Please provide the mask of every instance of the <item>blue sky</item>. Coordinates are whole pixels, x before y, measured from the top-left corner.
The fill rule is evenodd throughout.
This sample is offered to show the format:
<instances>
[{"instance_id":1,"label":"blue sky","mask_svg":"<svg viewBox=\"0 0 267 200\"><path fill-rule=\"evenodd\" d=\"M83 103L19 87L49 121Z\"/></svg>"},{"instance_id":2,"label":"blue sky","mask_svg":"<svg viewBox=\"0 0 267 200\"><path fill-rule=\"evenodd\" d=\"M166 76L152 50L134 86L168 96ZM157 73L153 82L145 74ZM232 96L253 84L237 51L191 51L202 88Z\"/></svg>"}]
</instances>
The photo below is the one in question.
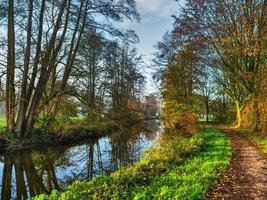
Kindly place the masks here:
<instances>
[{"instance_id":1,"label":"blue sky","mask_svg":"<svg viewBox=\"0 0 267 200\"><path fill-rule=\"evenodd\" d=\"M171 15L176 13L179 8L178 3L174 0L136 0L137 9L141 16L141 23L127 21L122 24L122 28L130 29L134 29L139 37L140 41L137 45L138 50L144 57L145 62L149 67L153 55L152 55L155 50L153 46L157 43L156 42L161 40L162 36L166 31L171 29L173 21ZM143 71L147 77L148 86L147 86L146 93L154 92L156 90L152 83L151 74L151 69L148 68Z\"/></svg>"}]
</instances>

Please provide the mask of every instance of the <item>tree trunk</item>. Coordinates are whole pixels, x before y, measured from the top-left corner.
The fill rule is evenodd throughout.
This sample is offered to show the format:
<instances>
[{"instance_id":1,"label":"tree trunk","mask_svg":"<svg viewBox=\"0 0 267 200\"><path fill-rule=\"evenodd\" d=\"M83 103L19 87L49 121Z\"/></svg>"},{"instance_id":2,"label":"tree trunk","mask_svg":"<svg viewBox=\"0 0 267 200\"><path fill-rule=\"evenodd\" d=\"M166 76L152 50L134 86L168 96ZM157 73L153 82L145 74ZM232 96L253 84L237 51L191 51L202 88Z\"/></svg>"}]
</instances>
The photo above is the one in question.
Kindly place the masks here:
<instances>
[{"instance_id":1,"label":"tree trunk","mask_svg":"<svg viewBox=\"0 0 267 200\"><path fill-rule=\"evenodd\" d=\"M255 93L253 96L252 103L252 129L254 132L258 132L259 130L259 115L258 104Z\"/></svg>"},{"instance_id":2,"label":"tree trunk","mask_svg":"<svg viewBox=\"0 0 267 200\"><path fill-rule=\"evenodd\" d=\"M79 12L77 17L77 21L74 28L70 46L70 49L68 54L67 61L61 82L60 86L60 90L61 92L65 90L66 88L69 77L75 61L76 54L78 50L79 46L86 23L87 9L89 2L89 0L87 0L85 4L85 6L83 1L81 2ZM49 117L49 122L51 122L57 113L60 106L62 95L58 95L54 106L54 110ZM82 24L80 28L80 23L83 16ZM79 35L76 37L77 33Z\"/></svg>"},{"instance_id":3,"label":"tree trunk","mask_svg":"<svg viewBox=\"0 0 267 200\"><path fill-rule=\"evenodd\" d=\"M206 110L206 122L209 122L209 110L210 112L209 105L209 98L207 97L205 98Z\"/></svg>"},{"instance_id":4,"label":"tree trunk","mask_svg":"<svg viewBox=\"0 0 267 200\"><path fill-rule=\"evenodd\" d=\"M24 69L23 73L21 90L19 106L18 116L17 120L16 129L20 134L21 138L23 135L23 130L22 125L25 117L27 106L26 108L27 87L29 68L30 59L31 47L31 40L32 28L32 24L33 4L33 0L29 0L29 12L27 30L27 44L24 57Z\"/></svg>"},{"instance_id":5,"label":"tree trunk","mask_svg":"<svg viewBox=\"0 0 267 200\"><path fill-rule=\"evenodd\" d=\"M240 103L239 102L235 102L236 108L236 126L234 127L238 128L241 127L242 119L241 114L241 110Z\"/></svg>"},{"instance_id":6,"label":"tree trunk","mask_svg":"<svg viewBox=\"0 0 267 200\"><path fill-rule=\"evenodd\" d=\"M34 88L35 80L37 75L38 69L38 64L40 63L41 51L42 42L43 28L43 24L45 8L45 1L47 0L42 0L41 6L39 19L39 23L40 23L38 32L36 48L36 52L34 60L33 69L30 81L27 92L27 94L26 106L27 108L31 99L32 93Z\"/></svg>"},{"instance_id":7,"label":"tree trunk","mask_svg":"<svg viewBox=\"0 0 267 200\"><path fill-rule=\"evenodd\" d=\"M7 32L8 42L7 65L6 89L6 119L7 127L10 131L14 131L15 115L15 89L14 85L15 67L15 40L14 19L14 0L9 0L8 3L8 28Z\"/></svg>"},{"instance_id":8,"label":"tree trunk","mask_svg":"<svg viewBox=\"0 0 267 200\"><path fill-rule=\"evenodd\" d=\"M35 92L32 98L31 104L29 106L28 115L26 118L25 122L24 135L25 137L29 137L31 133L32 128L37 117L39 113L38 107L44 91L51 72L53 69L54 65L54 59L58 53L59 47L58 49L57 47L55 51L53 51L55 45L56 41L57 34L61 27L62 19L63 14L66 7L67 1L62 1L57 18L54 29L51 35L46 51L44 55L41 69L40 76ZM62 43L57 46L61 47ZM51 55L52 53L53 52L53 55Z\"/></svg>"}]
</instances>

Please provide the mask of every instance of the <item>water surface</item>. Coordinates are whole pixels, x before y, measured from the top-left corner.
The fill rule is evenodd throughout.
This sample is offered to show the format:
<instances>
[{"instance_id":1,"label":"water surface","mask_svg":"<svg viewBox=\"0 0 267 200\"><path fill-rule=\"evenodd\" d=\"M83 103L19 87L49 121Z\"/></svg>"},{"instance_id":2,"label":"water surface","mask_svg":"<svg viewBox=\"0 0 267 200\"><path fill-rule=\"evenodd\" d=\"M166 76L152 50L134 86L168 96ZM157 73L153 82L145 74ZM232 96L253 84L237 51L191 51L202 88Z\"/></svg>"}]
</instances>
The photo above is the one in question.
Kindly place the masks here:
<instances>
[{"instance_id":1,"label":"water surface","mask_svg":"<svg viewBox=\"0 0 267 200\"><path fill-rule=\"evenodd\" d=\"M41 147L37 149L24 150L0 155L0 191L1 199L7 200L10 199L26 199L42 193L48 193L53 189L63 190L64 186L71 183L76 180L85 180L93 177L100 173L117 171L121 166L129 166L138 160L143 154L143 149L152 145L154 139L159 135L158 127L155 121L150 121L144 126L139 126L133 127L129 130L121 133L115 133L109 136L96 139L92 139L75 146Z\"/></svg>"}]
</instances>

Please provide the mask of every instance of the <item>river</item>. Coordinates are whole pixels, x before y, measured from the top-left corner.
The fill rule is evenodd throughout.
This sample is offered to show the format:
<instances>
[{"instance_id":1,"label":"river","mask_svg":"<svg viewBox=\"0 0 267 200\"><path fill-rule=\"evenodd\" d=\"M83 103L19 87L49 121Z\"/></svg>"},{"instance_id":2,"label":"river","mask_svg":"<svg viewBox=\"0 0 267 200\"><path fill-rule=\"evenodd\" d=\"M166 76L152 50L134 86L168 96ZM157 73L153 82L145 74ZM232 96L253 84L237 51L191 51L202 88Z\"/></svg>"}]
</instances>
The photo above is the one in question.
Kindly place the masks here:
<instances>
[{"instance_id":1,"label":"river","mask_svg":"<svg viewBox=\"0 0 267 200\"><path fill-rule=\"evenodd\" d=\"M39 147L39 148L23 150L5 154L0 156L0 191L1 199L5 200L14 199L26 199L42 193L48 193L53 189L63 190L64 186L69 184L76 180L87 180L101 173L108 173L113 172L124 166L128 166L136 162L143 154L144 149L153 145L153 141L159 136L159 127L155 121L148 121L143 127L138 126L134 127L127 131L119 133L114 133L105 137L88 140L78 145L68 146Z\"/></svg>"}]
</instances>

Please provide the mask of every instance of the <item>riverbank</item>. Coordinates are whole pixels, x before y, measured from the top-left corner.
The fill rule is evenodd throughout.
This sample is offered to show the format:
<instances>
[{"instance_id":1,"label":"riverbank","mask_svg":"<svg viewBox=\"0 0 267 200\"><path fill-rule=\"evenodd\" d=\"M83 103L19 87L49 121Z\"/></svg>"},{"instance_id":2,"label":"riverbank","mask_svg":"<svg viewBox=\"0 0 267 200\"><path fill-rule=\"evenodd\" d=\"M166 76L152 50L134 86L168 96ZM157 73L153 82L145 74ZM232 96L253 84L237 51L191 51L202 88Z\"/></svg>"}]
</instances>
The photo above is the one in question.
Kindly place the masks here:
<instances>
[{"instance_id":1,"label":"riverbank","mask_svg":"<svg viewBox=\"0 0 267 200\"><path fill-rule=\"evenodd\" d=\"M222 172L228 167L231 155L231 150L229 140L225 136L215 129L210 127L204 129L202 132L190 138L186 138L178 135L165 136L160 138L157 146L147 151L145 157L141 159L138 163L130 167L122 169L109 175L101 175L89 181L82 182L78 181L67 187L63 193L54 190L49 196L44 194L34 198L35 200L58 199L149 199L203 199L211 186L219 177Z\"/></svg>"},{"instance_id":2,"label":"riverbank","mask_svg":"<svg viewBox=\"0 0 267 200\"><path fill-rule=\"evenodd\" d=\"M15 134L6 134L6 129L2 128L0 136L0 151L11 151L24 149L37 147L41 145L59 145L57 144L63 145L72 143L74 144L81 141L85 139L100 137L110 134L116 131L118 131L122 128L122 124L111 121L106 122L101 122L94 124L89 124L81 123L67 127L60 131L56 133L44 133L41 129L37 129L31 138L27 138L23 139L19 138L16 138Z\"/></svg>"}]
</instances>

